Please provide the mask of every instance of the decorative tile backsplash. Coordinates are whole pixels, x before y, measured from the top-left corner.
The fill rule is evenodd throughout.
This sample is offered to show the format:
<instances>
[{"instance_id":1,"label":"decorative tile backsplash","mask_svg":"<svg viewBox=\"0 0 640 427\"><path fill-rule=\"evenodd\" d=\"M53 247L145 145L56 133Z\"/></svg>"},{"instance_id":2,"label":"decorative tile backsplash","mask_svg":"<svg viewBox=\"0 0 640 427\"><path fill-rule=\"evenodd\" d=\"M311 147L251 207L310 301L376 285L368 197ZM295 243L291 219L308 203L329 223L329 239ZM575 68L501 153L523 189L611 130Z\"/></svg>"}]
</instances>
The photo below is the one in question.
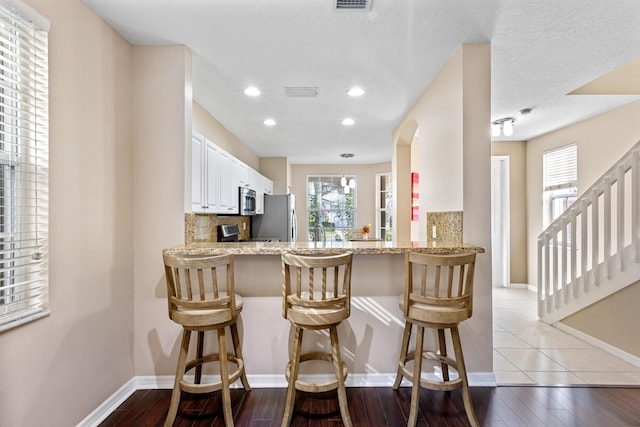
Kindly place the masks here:
<instances>
[{"instance_id":1,"label":"decorative tile backsplash","mask_svg":"<svg viewBox=\"0 0 640 427\"><path fill-rule=\"evenodd\" d=\"M250 217L246 216L221 216L214 214L185 213L185 244L196 243L213 242L217 242L218 225L234 224L238 224L240 232L239 237L240 240L246 240L250 238Z\"/></svg>"},{"instance_id":2,"label":"decorative tile backsplash","mask_svg":"<svg viewBox=\"0 0 640 427\"><path fill-rule=\"evenodd\" d=\"M427 212L427 242L437 244L440 242L444 242L458 244L462 244L463 238L463 211L444 211L442 212Z\"/></svg>"}]
</instances>

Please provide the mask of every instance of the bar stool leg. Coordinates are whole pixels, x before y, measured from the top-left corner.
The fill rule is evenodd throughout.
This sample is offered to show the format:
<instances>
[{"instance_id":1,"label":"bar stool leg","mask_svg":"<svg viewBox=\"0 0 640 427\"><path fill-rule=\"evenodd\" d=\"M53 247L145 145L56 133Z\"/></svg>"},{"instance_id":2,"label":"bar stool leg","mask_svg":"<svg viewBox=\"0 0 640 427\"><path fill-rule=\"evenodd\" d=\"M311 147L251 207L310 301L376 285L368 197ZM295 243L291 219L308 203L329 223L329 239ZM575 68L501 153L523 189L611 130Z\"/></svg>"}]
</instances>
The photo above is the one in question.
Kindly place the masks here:
<instances>
[{"instance_id":1,"label":"bar stool leg","mask_svg":"<svg viewBox=\"0 0 640 427\"><path fill-rule=\"evenodd\" d=\"M230 325L231 332L234 348L235 356L244 362L244 359L242 355L242 347L238 332L237 325L238 324L234 323ZM247 379L246 375L246 371L243 367L243 371L241 376L241 380L245 391L250 391L251 388Z\"/></svg>"},{"instance_id":2,"label":"bar stool leg","mask_svg":"<svg viewBox=\"0 0 640 427\"><path fill-rule=\"evenodd\" d=\"M285 409L282 422L282 427L288 427L291 421L295 403L296 391L295 384L297 380L299 371L301 348L303 333L303 328L295 327L294 341L293 346L293 353L291 361L291 365L287 395Z\"/></svg>"},{"instance_id":3,"label":"bar stool leg","mask_svg":"<svg viewBox=\"0 0 640 427\"><path fill-rule=\"evenodd\" d=\"M445 335L445 329L438 329L438 333L440 353L441 356L446 357L447 355ZM447 364L443 362L441 364L443 379L445 381L449 381L450 377L449 376L449 368Z\"/></svg>"},{"instance_id":4,"label":"bar stool leg","mask_svg":"<svg viewBox=\"0 0 640 427\"><path fill-rule=\"evenodd\" d=\"M195 373L194 384L201 384L202 370L202 364L201 362L203 357L204 341L204 331L197 331L197 348L196 357L199 362L195 368Z\"/></svg>"},{"instance_id":5,"label":"bar stool leg","mask_svg":"<svg viewBox=\"0 0 640 427\"><path fill-rule=\"evenodd\" d=\"M452 327L451 332L457 367L458 374L462 382L462 394L465 410L471 426L475 427L479 427L480 425L476 417L472 403L467 377L463 354L461 344L458 327Z\"/></svg>"},{"instance_id":6,"label":"bar stool leg","mask_svg":"<svg viewBox=\"0 0 640 427\"><path fill-rule=\"evenodd\" d=\"M402 368L401 367L405 362L408 351L409 342L411 333L412 325L409 321L405 321L405 326L401 345L400 354L397 373L395 381L393 385L393 389L398 389L403 378Z\"/></svg>"},{"instance_id":7,"label":"bar stool leg","mask_svg":"<svg viewBox=\"0 0 640 427\"><path fill-rule=\"evenodd\" d=\"M227 358L226 340L225 327L218 329L218 344L220 369L220 373L222 385L221 389L223 412L226 427L231 427L234 425L231 407L231 403L228 371Z\"/></svg>"},{"instance_id":8,"label":"bar stool leg","mask_svg":"<svg viewBox=\"0 0 640 427\"><path fill-rule=\"evenodd\" d=\"M416 345L414 361L414 370L412 382L413 382L412 387L410 413L407 427L413 427L416 425L419 402L419 395L420 383L422 368L422 359L424 336L424 327L418 326L417 328Z\"/></svg>"},{"instance_id":9,"label":"bar stool leg","mask_svg":"<svg viewBox=\"0 0 640 427\"><path fill-rule=\"evenodd\" d=\"M351 427L352 423L349 412L346 391L342 373L342 362L340 353L340 349L337 331L337 327L333 324L330 328L330 333L332 352L332 356L335 374L338 382L338 390L337 388L340 410L343 422L346 427Z\"/></svg>"},{"instance_id":10,"label":"bar stool leg","mask_svg":"<svg viewBox=\"0 0 640 427\"><path fill-rule=\"evenodd\" d=\"M171 427L176 417L181 395L180 383L184 376L188 349L191 335L191 331L183 328L182 338L178 361L170 405L164 425L166 427Z\"/></svg>"}]
</instances>

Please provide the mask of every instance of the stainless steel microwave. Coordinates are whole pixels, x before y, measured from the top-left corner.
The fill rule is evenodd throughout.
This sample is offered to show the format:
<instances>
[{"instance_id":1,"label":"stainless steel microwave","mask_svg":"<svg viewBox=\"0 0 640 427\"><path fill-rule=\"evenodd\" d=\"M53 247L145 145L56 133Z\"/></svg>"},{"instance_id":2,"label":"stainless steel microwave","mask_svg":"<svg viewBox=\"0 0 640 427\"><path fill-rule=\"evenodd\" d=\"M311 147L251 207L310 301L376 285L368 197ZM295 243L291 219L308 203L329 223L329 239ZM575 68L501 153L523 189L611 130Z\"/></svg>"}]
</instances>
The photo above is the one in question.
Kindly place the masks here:
<instances>
[{"instance_id":1,"label":"stainless steel microwave","mask_svg":"<svg viewBox=\"0 0 640 427\"><path fill-rule=\"evenodd\" d=\"M239 215L256 215L256 192L250 188L244 187L240 187L239 194Z\"/></svg>"}]
</instances>

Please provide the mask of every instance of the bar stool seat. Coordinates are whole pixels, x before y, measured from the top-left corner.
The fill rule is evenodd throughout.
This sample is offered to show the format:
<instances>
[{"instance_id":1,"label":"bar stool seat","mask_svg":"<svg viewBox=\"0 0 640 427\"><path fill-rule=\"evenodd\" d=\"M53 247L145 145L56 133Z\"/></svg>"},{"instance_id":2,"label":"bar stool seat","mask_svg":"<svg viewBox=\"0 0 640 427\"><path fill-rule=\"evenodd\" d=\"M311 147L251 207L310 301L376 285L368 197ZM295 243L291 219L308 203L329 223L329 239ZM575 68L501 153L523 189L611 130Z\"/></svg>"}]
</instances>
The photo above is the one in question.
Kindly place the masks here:
<instances>
[{"instance_id":1,"label":"bar stool seat","mask_svg":"<svg viewBox=\"0 0 640 427\"><path fill-rule=\"evenodd\" d=\"M459 323L471 317L472 311L473 282L475 258L475 253L456 255L435 255L410 252L405 255L405 289L400 301L400 307L405 317L405 325L400 352L397 375L393 388L397 390L402 380L406 378L412 382L412 390L410 412L407 426L415 426L417 420L419 387L442 391L449 391L461 388L463 401L468 420L472 426L479 426L472 404L458 327ZM440 363L442 370L442 382L422 377L422 359L432 360ZM424 351L424 328L437 330L439 350ZM455 359L447 357L446 330L450 332ZM417 326L415 351L409 351L409 343L413 326ZM450 366L458 373L458 378L451 379L449 374ZM413 370L406 365L413 361Z\"/></svg>"},{"instance_id":2,"label":"bar stool seat","mask_svg":"<svg viewBox=\"0 0 640 427\"><path fill-rule=\"evenodd\" d=\"M164 427L172 426L176 417L182 392L197 394L210 393L221 390L223 411L225 426L234 426L231 407L230 384L240 379L246 391L250 391L243 360L241 344L237 328L237 319L243 307L242 297L234 293L233 257L229 255L217 256L189 256L163 255L167 285L169 318L183 327L183 332L171 401ZM221 379L202 384L202 369L205 364L217 362ZM204 355L204 343L205 331L217 331L218 351ZM194 359L186 361L192 332L197 332L196 355ZM226 331L229 327L233 346L233 353L227 352ZM195 368L194 382L187 381L183 375ZM229 371L228 363L235 365L235 369Z\"/></svg>"},{"instance_id":3,"label":"bar stool seat","mask_svg":"<svg viewBox=\"0 0 640 427\"><path fill-rule=\"evenodd\" d=\"M337 390L340 410L344 426L352 426L346 394L345 383L348 371L346 364L341 358L337 327L341 322L350 316L350 289L352 253L334 256L305 256L286 253L282 256L283 276L283 317L291 322L291 326L295 329L293 345L293 353L285 369L285 373L288 383L287 396L282 424L285 427L291 423L295 402L296 390L312 393L316 393ZM328 381L320 383L314 382L305 382L298 379L300 364L312 360L319 360L332 363L335 377ZM331 353L311 352L302 354L301 348L304 330L322 330L328 328L331 345Z\"/></svg>"}]
</instances>

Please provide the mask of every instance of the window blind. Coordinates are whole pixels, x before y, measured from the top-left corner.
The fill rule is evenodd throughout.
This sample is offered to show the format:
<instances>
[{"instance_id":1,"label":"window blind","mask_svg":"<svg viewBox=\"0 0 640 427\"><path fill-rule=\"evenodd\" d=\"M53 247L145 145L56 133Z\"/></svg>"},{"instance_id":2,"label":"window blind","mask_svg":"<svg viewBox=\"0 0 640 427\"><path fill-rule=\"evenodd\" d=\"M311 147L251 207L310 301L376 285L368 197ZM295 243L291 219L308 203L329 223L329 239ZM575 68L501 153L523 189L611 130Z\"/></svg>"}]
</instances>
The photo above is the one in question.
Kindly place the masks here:
<instances>
[{"instance_id":1,"label":"window blind","mask_svg":"<svg viewBox=\"0 0 640 427\"><path fill-rule=\"evenodd\" d=\"M577 145L574 143L544 152L543 156L544 178L544 190L547 191L573 187L577 186Z\"/></svg>"},{"instance_id":2,"label":"window blind","mask_svg":"<svg viewBox=\"0 0 640 427\"><path fill-rule=\"evenodd\" d=\"M25 323L48 314L48 83L48 45L47 22L40 17L26 17L24 11L30 12L28 7L19 2L0 1L0 331Z\"/></svg>"}]
</instances>

